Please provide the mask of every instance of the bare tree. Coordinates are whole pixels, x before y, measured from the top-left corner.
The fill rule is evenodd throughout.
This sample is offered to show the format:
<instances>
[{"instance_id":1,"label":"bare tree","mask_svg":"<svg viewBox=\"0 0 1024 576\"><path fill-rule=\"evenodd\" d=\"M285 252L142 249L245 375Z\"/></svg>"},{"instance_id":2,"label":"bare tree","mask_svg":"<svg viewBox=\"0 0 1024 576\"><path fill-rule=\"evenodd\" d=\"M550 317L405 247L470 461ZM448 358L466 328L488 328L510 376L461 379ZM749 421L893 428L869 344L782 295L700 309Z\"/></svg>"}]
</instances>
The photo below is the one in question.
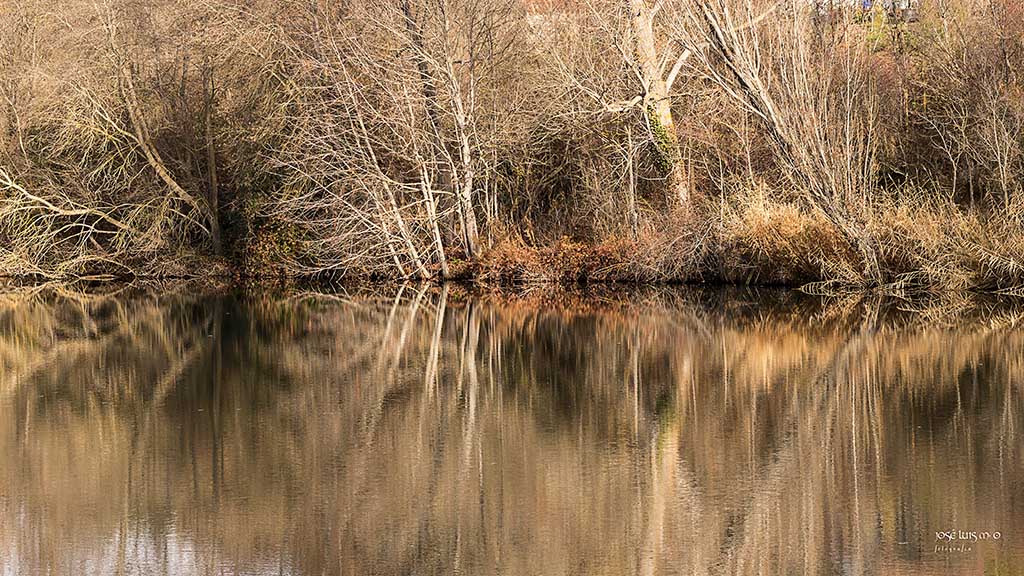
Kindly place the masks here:
<instances>
[{"instance_id":1,"label":"bare tree","mask_svg":"<svg viewBox=\"0 0 1024 576\"><path fill-rule=\"evenodd\" d=\"M468 260L478 259L481 250L477 192L481 187L481 174L489 170L486 157L498 134L481 121L484 106L495 102L497 70L508 49L518 15L512 2L489 0L446 0L442 2L376 2L340 9L316 8L306 15L314 32L292 36L293 53L313 74L305 78L302 119L295 137L300 146L282 156L281 165L298 193L282 198L276 213L299 225L312 223L329 227L334 232L313 234L311 268L339 267L370 255L379 263L370 267L392 266L422 278L451 275L448 251L460 248Z\"/></svg>"},{"instance_id":2,"label":"bare tree","mask_svg":"<svg viewBox=\"0 0 1024 576\"><path fill-rule=\"evenodd\" d=\"M604 114L628 123L638 113L646 139L653 151L652 159L664 181L670 204L689 209L690 184L680 146L672 104L673 88L692 52L671 36L672 28L667 18L663 0L584 0L575 14L550 19L562 36L560 46L553 50L559 72L574 95L592 104L577 110L584 117Z\"/></svg>"},{"instance_id":3,"label":"bare tree","mask_svg":"<svg viewBox=\"0 0 1024 576\"><path fill-rule=\"evenodd\" d=\"M762 16L775 11L779 2L696 0L689 13L689 37L696 40L692 49L698 56L707 77L759 119L770 137L779 159L789 170L794 183L805 193L809 204L823 213L861 255L863 281L877 285L883 281L876 243L865 228L859 209L873 185L875 105L865 67L857 62L862 49L840 33L846 24L840 22L835 37L814 39L813 27L814 7L794 0L788 3L784 12L769 20Z\"/></svg>"}]
</instances>

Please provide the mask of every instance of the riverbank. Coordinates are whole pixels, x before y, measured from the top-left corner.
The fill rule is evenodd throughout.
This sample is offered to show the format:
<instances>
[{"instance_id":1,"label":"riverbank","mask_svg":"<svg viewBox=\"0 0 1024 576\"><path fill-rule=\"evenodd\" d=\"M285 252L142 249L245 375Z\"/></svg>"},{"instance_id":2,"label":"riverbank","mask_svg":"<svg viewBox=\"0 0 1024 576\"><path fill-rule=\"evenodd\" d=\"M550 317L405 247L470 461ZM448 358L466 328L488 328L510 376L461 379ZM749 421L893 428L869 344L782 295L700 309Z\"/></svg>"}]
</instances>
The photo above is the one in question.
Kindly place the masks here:
<instances>
[{"instance_id":1,"label":"riverbank","mask_svg":"<svg viewBox=\"0 0 1024 576\"><path fill-rule=\"evenodd\" d=\"M498 242L472 270L475 278L496 285L600 281L644 283L688 282L741 285L784 286L825 294L848 293L879 293L903 296L925 293L972 291L1024 295L1024 203L997 212L961 207L947 200L931 200L920 194L907 198L891 197L860 205L864 234L877 253L877 277L868 274L863 256L822 213L802 208L798 203L774 200L761 192L719 201L717 206L705 206L701 217L659 220L633 238L613 236L592 244L564 238L544 247L529 246L517 236Z\"/></svg>"},{"instance_id":2,"label":"riverbank","mask_svg":"<svg viewBox=\"0 0 1024 576\"><path fill-rule=\"evenodd\" d=\"M965 207L919 194L862 204L859 219L877 253L881 282L866 275L862 256L823 214L801 207L799 203L776 200L762 190L721 199L716 203L699 201L699 212L653 217L633 235L608 234L593 241L563 237L543 243L531 242L517 232L487 230L479 257L472 262L456 250L450 250L447 279L435 264L427 268L430 282L457 281L485 288L529 288L541 285L618 284L697 284L786 287L821 294L877 294L908 297L949 292L974 292L1024 296L1024 201L999 211ZM388 282L423 280L416 275L398 276L354 265L303 274L269 256L273 251L254 251L251 244L266 241L259 239L236 244L228 257L187 253L168 258L157 253L144 260L113 263L101 258L28 274L7 274L26 282L66 282L89 283L124 280L186 280L216 285L279 283L314 286L367 281Z\"/></svg>"}]
</instances>

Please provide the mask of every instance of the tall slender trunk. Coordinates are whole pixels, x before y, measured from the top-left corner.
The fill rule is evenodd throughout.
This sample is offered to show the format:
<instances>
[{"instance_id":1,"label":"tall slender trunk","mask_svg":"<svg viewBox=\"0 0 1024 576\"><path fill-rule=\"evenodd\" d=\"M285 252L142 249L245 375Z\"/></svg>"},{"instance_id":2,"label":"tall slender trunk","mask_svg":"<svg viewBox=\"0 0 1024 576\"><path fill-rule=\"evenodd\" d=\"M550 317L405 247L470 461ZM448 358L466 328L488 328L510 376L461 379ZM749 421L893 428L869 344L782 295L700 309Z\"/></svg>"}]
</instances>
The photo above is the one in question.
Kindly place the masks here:
<instances>
[{"instance_id":1,"label":"tall slender trunk","mask_svg":"<svg viewBox=\"0 0 1024 576\"><path fill-rule=\"evenodd\" d=\"M473 260L478 256L479 248L479 236L475 211L472 197L475 174L467 117L454 73L449 62L449 75L454 95L455 115L459 140L460 158L462 165L462 182L458 192L460 213L463 225L464 241L468 257Z\"/></svg>"},{"instance_id":2,"label":"tall slender trunk","mask_svg":"<svg viewBox=\"0 0 1024 576\"><path fill-rule=\"evenodd\" d=\"M221 232L219 222L219 186L214 139L214 122L215 88L212 69L208 59L204 64L204 95L205 143L207 159L208 187L207 202L210 210L209 221L211 237L214 253L219 256L222 252Z\"/></svg>"},{"instance_id":3,"label":"tall slender trunk","mask_svg":"<svg viewBox=\"0 0 1024 576\"><path fill-rule=\"evenodd\" d=\"M396 198L394 192L389 184L384 185L389 206L402 239L414 264L419 278L425 280L431 276L423 263L412 237L407 227Z\"/></svg>"},{"instance_id":4,"label":"tall slender trunk","mask_svg":"<svg viewBox=\"0 0 1024 576\"><path fill-rule=\"evenodd\" d=\"M398 230L400 236L416 269L417 276L421 279L428 279L430 275L423 262L416 247L414 239L407 226L401 211L401 207L395 194L390 180L386 179L381 180L387 206L385 207L375 188L371 185L368 190L379 214L387 213L391 215ZM356 114L355 120L359 130L358 136L368 158L379 174L385 174L380 161L375 151L366 125L361 115Z\"/></svg>"},{"instance_id":5,"label":"tall slender trunk","mask_svg":"<svg viewBox=\"0 0 1024 576\"><path fill-rule=\"evenodd\" d=\"M426 170L421 168L420 186L428 212L428 219L435 245L441 270L442 278L446 279L450 277L450 273L447 262L442 236L440 230L438 217L436 200L431 187L431 183Z\"/></svg>"},{"instance_id":6,"label":"tall slender trunk","mask_svg":"<svg viewBox=\"0 0 1024 576\"><path fill-rule=\"evenodd\" d=\"M430 128L438 141L436 146L443 146L444 144L440 137L441 120L435 80L430 71L425 53L426 47L421 28L413 12L410 0L402 0L401 8L404 16L406 29L412 46L415 63L420 81L420 87ZM433 146L428 160L438 169L437 183L442 190L453 192L452 177L448 164L440 160L437 149ZM448 225L444 230L446 238L451 239L450 232L455 226Z\"/></svg>"},{"instance_id":7,"label":"tall slender trunk","mask_svg":"<svg viewBox=\"0 0 1024 576\"><path fill-rule=\"evenodd\" d=\"M401 7L412 46L426 111L432 132L437 140L431 161L438 167L438 177L441 188L452 192L456 198L456 204L467 254L472 259L478 255L479 236L476 217L472 201L472 190L474 179L474 171L466 111L462 100L460 87L455 76L450 58L444 71L448 78L452 95L459 151L459 161L462 171L461 181L456 183L453 174L455 167L439 160L437 149L445 147L446 143L443 136L437 82L428 65L426 47L422 30L413 12L410 0L402 0Z\"/></svg>"}]
</instances>

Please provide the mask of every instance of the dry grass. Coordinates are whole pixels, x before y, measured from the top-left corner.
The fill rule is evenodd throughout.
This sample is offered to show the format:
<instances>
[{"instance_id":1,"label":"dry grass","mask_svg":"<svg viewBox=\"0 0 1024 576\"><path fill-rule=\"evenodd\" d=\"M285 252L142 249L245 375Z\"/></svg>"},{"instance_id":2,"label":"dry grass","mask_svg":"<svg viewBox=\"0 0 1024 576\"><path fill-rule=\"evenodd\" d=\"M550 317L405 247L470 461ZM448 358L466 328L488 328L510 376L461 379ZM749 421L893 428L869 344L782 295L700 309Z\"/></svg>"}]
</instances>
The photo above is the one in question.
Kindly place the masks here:
<instances>
[{"instance_id":1,"label":"dry grass","mask_svg":"<svg viewBox=\"0 0 1024 576\"><path fill-rule=\"evenodd\" d=\"M738 194L731 202L723 202L721 208L721 224L717 239L717 252L722 280L747 284L800 284L829 277L850 278L856 265L847 245L829 222L819 215L810 212L794 202L773 200L762 184L747 192Z\"/></svg>"},{"instance_id":2,"label":"dry grass","mask_svg":"<svg viewBox=\"0 0 1024 576\"><path fill-rule=\"evenodd\" d=\"M638 248L635 242L612 238L596 245L578 242L564 237L552 245L538 248L527 245L521 238L513 236L502 240L486 252L474 271L474 279L485 285L524 285L562 283L578 283L592 281L626 281L631 279L629 275L631 258Z\"/></svg>"},{"instance_id":3,"label":"dry grass","mask_svg":"<svg viewBox=\"0 0 1024 576\"><path fill-rule=\"evenodd\" d=\"M824 216L793 201L779 200L761 183L723 198L709 224L688 220L662 220L663 228L645 230L636 241L613 237L594 243L562 239L550 245L535 248L519 237L506 238L487 252L472 274L483 284L528 286L536 284L598 282L723 282L736 284L802 286L808 291L827 295L864 291L859 256ZM1014 204L1004 211L989 213L980 209L965 209L945 200L936 200L924 193L912 191L860 206L868 233L877 244L884 282L871 291L902 297L957 291L993 292L1009 295L1024 295L1024 227L1020 226L1024 203Z\"/></svg>"}]
</instances>

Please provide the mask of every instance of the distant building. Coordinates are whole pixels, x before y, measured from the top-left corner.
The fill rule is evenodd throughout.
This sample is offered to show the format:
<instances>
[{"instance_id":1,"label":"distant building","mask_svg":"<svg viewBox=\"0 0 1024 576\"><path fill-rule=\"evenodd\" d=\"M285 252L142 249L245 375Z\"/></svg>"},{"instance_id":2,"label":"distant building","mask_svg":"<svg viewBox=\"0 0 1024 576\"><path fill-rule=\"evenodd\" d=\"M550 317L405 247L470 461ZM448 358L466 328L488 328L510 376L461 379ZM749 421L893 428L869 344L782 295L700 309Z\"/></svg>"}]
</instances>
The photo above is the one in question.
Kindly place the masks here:
<instances>
[{"instance_id":1,"label":"distant building","mask_svg":"<svg viewBox=\"0 0 1024 576\"><path fill-rule=\"evenodd\" d=\"M919 2L915 0L861 0L862 9L868 10L873 9L877 5L886 10L909 10L914 9Z\"/></svg>"},{"instance_id":2,"label":"distant building","mask_svg":"<svg viewBox=\"0 0 1024 576\"><path fill-rule=\"evenodd\" d=\"M916 20L920 0L807 0L817 6L817 11L822 15L833 14L836 10L854 9L865 13L877 10L883 11L893 18L907 21Z\"/></svg>"},{"instance_id":3,"label":"distant building","mask_svg":"<svg viewBox=\"0 0 1024 576\"><path fill-rule=\"evenodd\" d=\"M917 9L920 3L919 0L862 0L863 8L866 12L879 7L893 17L905 21L913 21L917 20Z\"/></svg>"}]
</instances>

